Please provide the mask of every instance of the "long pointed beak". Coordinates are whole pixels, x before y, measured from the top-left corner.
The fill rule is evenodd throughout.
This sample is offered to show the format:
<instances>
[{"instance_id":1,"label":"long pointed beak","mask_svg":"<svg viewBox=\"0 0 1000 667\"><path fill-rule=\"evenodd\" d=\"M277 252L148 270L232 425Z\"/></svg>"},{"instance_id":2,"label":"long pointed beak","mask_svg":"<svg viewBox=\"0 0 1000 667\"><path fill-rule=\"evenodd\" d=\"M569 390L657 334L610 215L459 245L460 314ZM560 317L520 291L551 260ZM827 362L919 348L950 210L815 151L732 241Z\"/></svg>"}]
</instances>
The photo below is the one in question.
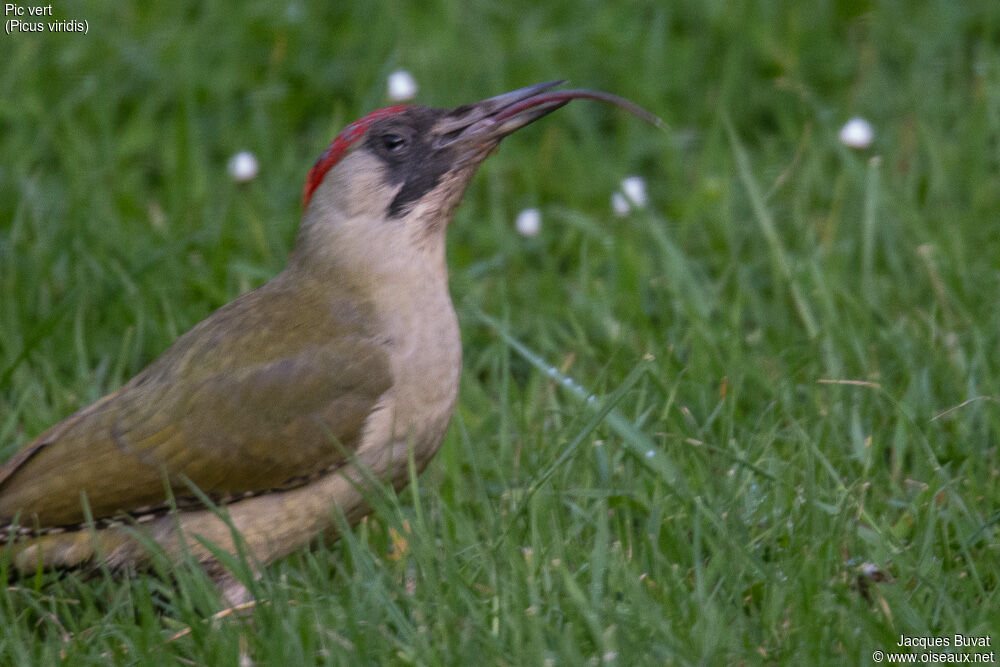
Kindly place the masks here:
<instances>
[{"instance_id":1,"label":"long pointed beak","mask_svg":"<svg viewBox=\"0 0 1000 667\"><path fill-rule=\"evenodd\" d=\"M451 110L437 125L435 129L439 137L438 146L443 146L454 143L482 145L497 142L507 135L565 104L545 105L540 109L535 107L530 114L525 114L520 122L498 122L498 117L507 110L564 83L564 81L551 81L526 87L486 99L477 103L464 105Z\"/></svg>"},{"instance_id":2,"label":"long pointed beak","mask_svg":"<svg viewBox=\"0 0 1000 667\"><path fill-rule=\"evenodd\" d=\"M435 127L439 147L459 143L474 147L491 148L506 136L563 106L573 99L588 98L612 103L653 124L659 126L663 124L659 118L630 101L604 92L580 89L555 91L551 90L566 82L560 80L537 84L492 97L474 104L461 106L448 113Z\"/></svg>"}]
</instances>

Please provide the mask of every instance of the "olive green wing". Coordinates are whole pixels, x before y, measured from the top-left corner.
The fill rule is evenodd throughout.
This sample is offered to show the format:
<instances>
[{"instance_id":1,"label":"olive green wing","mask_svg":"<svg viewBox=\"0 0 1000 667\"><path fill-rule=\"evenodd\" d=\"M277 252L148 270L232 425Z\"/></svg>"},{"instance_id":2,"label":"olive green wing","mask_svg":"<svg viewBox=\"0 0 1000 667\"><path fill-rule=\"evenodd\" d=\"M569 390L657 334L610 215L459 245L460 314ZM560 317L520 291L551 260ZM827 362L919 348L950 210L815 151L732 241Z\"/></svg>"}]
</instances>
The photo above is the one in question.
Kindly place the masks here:
<instances>
[{"instance_id":1,"label":"olive green wing","mask_svg":"<svg viewBox=\"0 0 1000 667\"><path fill-rule=\"evenodd\" d=\"M186 478L211 497L225 499L295 484L340 465L346 452L357 446L365 421L392 382L385 350L362 336L341 336L326 345L307 345L286 356L202 372L190 369L199 361L189 348L182 351L190 361L163 365L174 371L163 377L155 363L123 388L53 427L12 458L0 471L0 525L20 514L21 525L60 526L85 521L80 498L84 492L94 519L125 513L140 513L165 502L167 483L177 496L191 496Z\"/></svg>"}]
</instances>

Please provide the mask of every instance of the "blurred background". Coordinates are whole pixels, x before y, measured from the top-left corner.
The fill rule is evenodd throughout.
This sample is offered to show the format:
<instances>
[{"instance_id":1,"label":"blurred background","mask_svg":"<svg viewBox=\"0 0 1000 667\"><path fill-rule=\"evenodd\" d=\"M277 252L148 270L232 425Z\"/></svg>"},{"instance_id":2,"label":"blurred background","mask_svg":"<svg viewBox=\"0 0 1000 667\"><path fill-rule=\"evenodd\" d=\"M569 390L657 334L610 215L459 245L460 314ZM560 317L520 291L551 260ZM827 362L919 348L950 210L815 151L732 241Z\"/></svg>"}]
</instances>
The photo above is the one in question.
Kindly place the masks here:
<instances>
[{"instance_id":1,"label":"blurred background","mask_svg":"<svg viewBox=\"0 0 1000 667\"><path fill-rule=\"evenodd\" d=\"M629 97L665 120L660 131L610 106L580 100L507 140L473 182L449 234L452 288L466 344L459 412L443 449L421 484L430 538L409 537L412 558L385 558L414 515L408 499L328 558L287 564L302 628L318 619L341 630L346 644L304 631L293 637L265 617L253 645L259 654L288 649L421 661L468 654L520 662L860 661L904 635L994 634L1000 576L998 438L1000 431L1000 6L988 3L884 1L458 2L53 3L51 20L86 21L90 32L0 35L0 458L54 422L119 386L208 313L280 272L295 237L304 174L342 126L390 100L390 74L408 71L416 85L415 103L451 107L552 78ZM602 400L646 365L615 407L620 426L585 426L594 413L556 380L566 376ZM5 602L25 654L40 659L57 649L26 642L58 632L35 627L17 612L40 604L30 596ZM192 660L226 659L237 643L178 643ZM77 590L96 623L129 623ZM80 657L97 648L74 639L62 648ZM359 604L375 582L379 604ZM537 210L525 228L514 224L525 209ZM141 631L118 630L140 647ZM230 164L244 150L253 160Z\"/></svg>"}]
</instances>

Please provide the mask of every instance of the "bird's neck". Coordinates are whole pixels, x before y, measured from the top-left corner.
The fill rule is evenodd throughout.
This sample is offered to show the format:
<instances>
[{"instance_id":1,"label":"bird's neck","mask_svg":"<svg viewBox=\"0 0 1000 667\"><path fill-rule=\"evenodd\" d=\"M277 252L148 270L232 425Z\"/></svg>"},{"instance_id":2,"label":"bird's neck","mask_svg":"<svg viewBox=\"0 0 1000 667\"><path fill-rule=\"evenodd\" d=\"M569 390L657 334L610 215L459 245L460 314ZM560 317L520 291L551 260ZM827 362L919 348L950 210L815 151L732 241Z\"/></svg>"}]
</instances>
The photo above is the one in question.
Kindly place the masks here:
<instances>
[{"instance_id":1,"label":"bird's neck","mask_svg":"<svg viewBox=\"0 0 1000 667\"><path fill-rule=\"evenodd\" d=\"M319 289L349 295L370 305L374 315L372 334L390 342L396 373L418 375L440 366L452 367L461 365L460 335L449 292L445 247L446 224L427 226L421 219L405 218L392 220L338 217L337 211L325 210L322 216L307 212L286 272L297 284L312 283Z\"/></svg>"},{"instance_id":2,"label":"bird's neck","mask_svg":"<svg viewBox=\"0 0 1000 667\"><path fill-rule=\"evenodd\" d=\"M339 225L304 224L286 272L295 284L302 284L303 278L314 285L314 289L333 291L366 302L372 314L367 330L388 352L393 378L387 428L396 442L413 442L418 468L422 470L438 446L454 409L462 363L461 339L457 319L448 289L444 236L446 224L428 233L414 234L414 221L372 220L348 220ZM357 233L345 238L344 229L353 229Z\"/></svg>"}]
</instances>

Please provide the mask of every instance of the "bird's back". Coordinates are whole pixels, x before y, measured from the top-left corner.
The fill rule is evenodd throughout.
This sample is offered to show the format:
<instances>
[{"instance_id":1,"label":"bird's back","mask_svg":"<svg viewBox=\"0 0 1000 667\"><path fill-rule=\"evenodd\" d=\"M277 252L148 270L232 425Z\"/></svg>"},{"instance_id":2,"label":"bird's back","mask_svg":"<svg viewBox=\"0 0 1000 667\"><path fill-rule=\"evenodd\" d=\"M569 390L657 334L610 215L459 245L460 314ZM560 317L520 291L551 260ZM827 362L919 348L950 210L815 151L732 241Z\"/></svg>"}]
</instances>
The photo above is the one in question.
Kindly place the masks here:
<instances>
[{"instance_id":1,"label":"bird's back","mask_svg":"<svg viewBox=\"0 0 1000 667\"><path fill-rule=\"evenodd\" d=\"M368 327L367 305L352 295L338 295L335 289L311 290L301 285L291 288L280 277L218 310L179 339L155 361L123 387L47 430L0 468L0 531L17 517L25 533L69 530L84 521L83 497L95 521L120 515L150 517L168 508L168 489L183 505L193 494L190 482L220 502L299 485L342 464L345 452L356 446L366 418L392 381L387 356Z\"/></svg>"}]
</instances>

